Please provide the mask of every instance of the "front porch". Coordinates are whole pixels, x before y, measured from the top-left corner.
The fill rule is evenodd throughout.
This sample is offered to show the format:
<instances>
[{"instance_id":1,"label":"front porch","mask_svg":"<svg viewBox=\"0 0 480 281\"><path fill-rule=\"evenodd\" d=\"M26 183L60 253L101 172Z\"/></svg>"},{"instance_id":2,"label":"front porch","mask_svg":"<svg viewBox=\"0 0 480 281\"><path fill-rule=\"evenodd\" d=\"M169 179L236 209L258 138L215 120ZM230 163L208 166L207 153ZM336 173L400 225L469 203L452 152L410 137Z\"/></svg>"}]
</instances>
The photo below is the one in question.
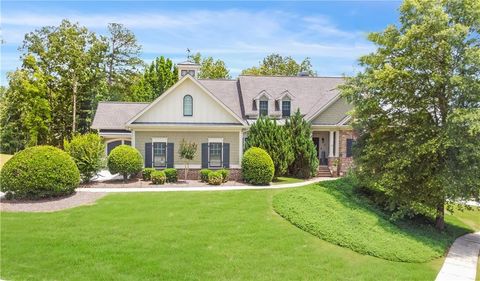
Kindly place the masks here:
<instances>
[{"instance_id":1,"label":"front porch","mask_svg":"<svg viewBox=\"0 0 480 281\"><path fill-rule=\"evenodd\" d=\"M312 139L315 145L317 152L317 156L319 160L319 173L324 177L329 170L331 175L335 177L344 175L350 167L352 163L351 150L351 143L354 138L354 134L351 129L347 130L319 129L312 131Z\"/></svg>"}]
</instances>

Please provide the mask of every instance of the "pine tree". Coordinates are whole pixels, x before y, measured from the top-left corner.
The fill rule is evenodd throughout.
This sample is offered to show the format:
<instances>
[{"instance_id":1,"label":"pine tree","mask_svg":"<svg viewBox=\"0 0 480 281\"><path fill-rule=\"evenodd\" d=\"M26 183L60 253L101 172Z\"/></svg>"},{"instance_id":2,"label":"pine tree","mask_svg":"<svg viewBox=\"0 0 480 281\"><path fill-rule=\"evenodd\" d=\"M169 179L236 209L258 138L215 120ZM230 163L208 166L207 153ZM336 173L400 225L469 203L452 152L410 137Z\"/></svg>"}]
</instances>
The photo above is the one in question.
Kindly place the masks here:
<instances>
[{"instance_id":1,"label":"pine tree","mask_svg":"<svg viewBox=\"0 0 480 281\"><path fill-rule=\"evenodd\" d=\"M291 139L283 126L279 126L275 120L272 120L267 117L261 117L250 127L247 140L246 149L253 147L258 147L264 149L270 156L274 162L275 172L275 178L286 174L288 167L292 162L294 158L291 143Z\"/></svg>"},{"instance_id":2,"label":"pine tree","mask_svg":"<svg viewBox=\"0 0 480 281\"><path fill-rule=\"evenodd\" d=\"M295 114L286 120L285 128L288 135L292 136L291 141L292 149L295 159L289 167L289 174L301 178L309 178L315 175L318 169L319 161L317 156L315 144L313 142L312 137L311 124L305 120L298 109Z\"/></svg>"}]
</instances>

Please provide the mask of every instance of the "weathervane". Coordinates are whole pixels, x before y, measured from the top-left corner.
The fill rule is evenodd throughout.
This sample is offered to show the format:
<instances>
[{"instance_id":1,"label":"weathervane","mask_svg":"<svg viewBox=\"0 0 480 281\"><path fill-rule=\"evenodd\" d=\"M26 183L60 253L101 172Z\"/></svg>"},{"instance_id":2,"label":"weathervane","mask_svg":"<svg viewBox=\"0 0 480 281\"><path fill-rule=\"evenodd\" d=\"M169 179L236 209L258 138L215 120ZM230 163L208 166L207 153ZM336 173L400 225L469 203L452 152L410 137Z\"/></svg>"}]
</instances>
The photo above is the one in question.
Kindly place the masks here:
<instances>
[{"instance_id":1,"label":"weathervane","mask_svg":"<svg viewBox=\"0 0 480 281\"><path fill-rule=\"evenodd\" d=\"M191 51L188 47L186 50L187 54L187 59L189 60L191 57Z\"/></svg>"}]
</instances>

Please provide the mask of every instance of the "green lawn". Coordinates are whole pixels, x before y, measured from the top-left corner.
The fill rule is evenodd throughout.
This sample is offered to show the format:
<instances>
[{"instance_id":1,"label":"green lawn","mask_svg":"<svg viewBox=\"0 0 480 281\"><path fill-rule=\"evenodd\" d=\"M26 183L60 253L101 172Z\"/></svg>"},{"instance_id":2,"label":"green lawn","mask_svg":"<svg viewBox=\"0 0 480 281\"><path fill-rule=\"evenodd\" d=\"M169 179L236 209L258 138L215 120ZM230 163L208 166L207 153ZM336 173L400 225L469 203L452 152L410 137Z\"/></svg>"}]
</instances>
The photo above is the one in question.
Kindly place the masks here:
<instances>
[{"instance_id":1,"label":"green lawn","mask_svg":"<svg viewBox=\"0 0 480 281\"><path fill-rule=\"evenodd\" d=\"M274 185L281 184L296 183L306 181L303 179L301 179L289 177L279 177L273 181L272 184Z\"/></svg>"},{"instance_id":2,"label":"green lawn","mask_svg":"<svg viewBox=\"0 0 480 281\"><path fill-rule=\"evenodd\" d=\"M415 262L425 262L442 256L456 237L464 234L479 226L473 223L473 212L459 213L464 216L465 223L460 221L455 217L447 216L448 227L443 233L438 232L431 225L411 222L411 221L393 224L388 217L373 206L369 205L368 200L354 193L352 186L345 179L334 181L324 182L320 184L286 191L275 196L273 202L274 209L281 215L298 227L334 244L349 248L357 252L394 261Z\"/></svg>"},{"instance_id":3,"label":"green lawn","mask_svg":"<svg viewBox=\"0 0 480 281\"><path fill-rule=\"evenodd\" d=\"M322 240L296 227L278 215L272 208L273 196L286 190L248 190L244 191L113 194L102 199L96 204L53 213L1 213L1 278L8 280L320 280L433 280L442 264L443 258L424 263L405 263L389 261L358 253Z\"/></svg>"}]
</instances>

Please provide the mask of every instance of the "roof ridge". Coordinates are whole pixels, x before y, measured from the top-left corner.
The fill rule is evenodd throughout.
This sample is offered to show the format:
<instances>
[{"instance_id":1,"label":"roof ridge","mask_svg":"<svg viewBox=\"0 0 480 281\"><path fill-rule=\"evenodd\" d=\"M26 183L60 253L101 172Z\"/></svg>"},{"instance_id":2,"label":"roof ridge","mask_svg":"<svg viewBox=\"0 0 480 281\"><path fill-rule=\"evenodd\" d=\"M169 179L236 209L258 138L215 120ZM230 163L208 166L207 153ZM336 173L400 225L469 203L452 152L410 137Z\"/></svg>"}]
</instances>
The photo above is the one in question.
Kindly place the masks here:
<instances>
[{"instance_id":1,"label":"roof ridge","mask_svg":"<svg viewBox=\"0 0 480 281\"><path fill-rule=\"evenodd\" d=\"M282 78L321 78L344 78L347 76L297 76L279 75L248 75L240 74L239 77L241 76L246 77L257 77L261 78L263 77Z\"/></svg>"},{"instance_id":2,"label":"roof ridge","mask_svg":"<svg viewBox=\"0 0 480 281\"><path fill-rule=\"evenodd\" d=\"M207 78L203 79L196 79L199 81L236 81L239 79L228 79L216 78L212 79Z\"/></svg>"},{"instance_id":3,"label":"roof ridge","mask_svg":"<svg viewBox=\"0 0 480 281\"><path fill-rule=\"evenodd\" d=\"M136 102L120 101L99 101L99 103L109 103L126 104L150 104L150 102Z\"/></svg>"}]
</instances>

